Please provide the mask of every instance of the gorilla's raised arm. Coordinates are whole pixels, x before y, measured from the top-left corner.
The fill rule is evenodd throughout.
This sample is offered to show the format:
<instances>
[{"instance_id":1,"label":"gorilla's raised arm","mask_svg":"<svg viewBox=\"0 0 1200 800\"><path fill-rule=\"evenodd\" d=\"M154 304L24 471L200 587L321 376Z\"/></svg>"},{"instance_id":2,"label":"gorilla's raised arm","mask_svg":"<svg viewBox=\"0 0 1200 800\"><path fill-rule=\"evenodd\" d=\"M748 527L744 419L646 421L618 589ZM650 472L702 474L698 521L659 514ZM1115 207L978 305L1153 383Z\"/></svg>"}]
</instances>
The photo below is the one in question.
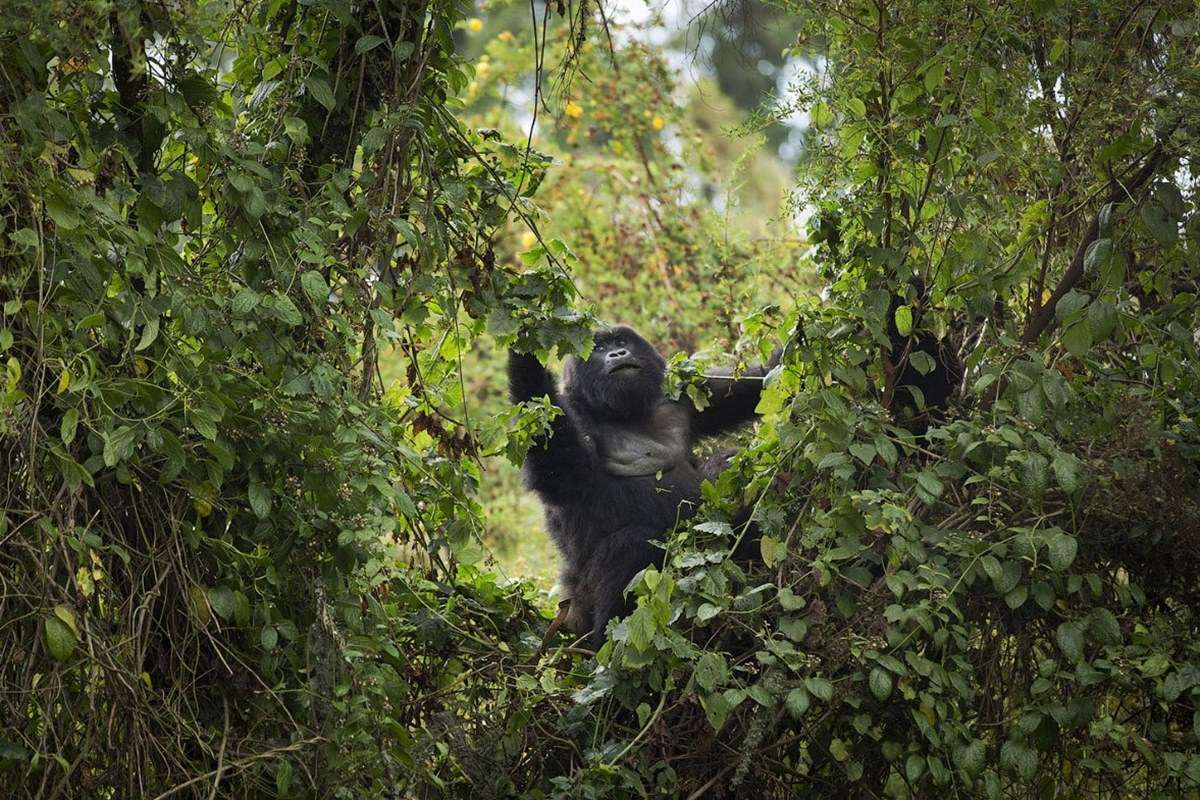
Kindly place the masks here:
<instances>
[{"instance_id":1,"label":"gorilla's raised arm","mask_svg":"<svg viewBox=\"0 0 1200 800\"><path fill-rule=\"evenodd\" d=\"M765 376L780 362L783 348L776 348L766 365L754 365L739 377L733 377L733 370L726 368L712 369L705 382L710 394L710 404L704 409L694 413L692 423L693 436L700 437L718 435L732 430L753 419L763 386Z\"/></svg>"},{"instance_id":2,"label":"gorilla's raised arm","mask_svg":"<svg viewBox=\"0 0 1200 800\"><path fill-rule=\"evenodd\" d=\"M526 463L531 489L548 498L570 491L581 483L590 461L590 453L583 440L583 435L572 420L558 391L553 377L535 356L510 350L508 361L509 393L511 402L520 403L546 396L563 411L552 421L550 435L539 438L527 454Z\"/></svg>"}]
</instances>

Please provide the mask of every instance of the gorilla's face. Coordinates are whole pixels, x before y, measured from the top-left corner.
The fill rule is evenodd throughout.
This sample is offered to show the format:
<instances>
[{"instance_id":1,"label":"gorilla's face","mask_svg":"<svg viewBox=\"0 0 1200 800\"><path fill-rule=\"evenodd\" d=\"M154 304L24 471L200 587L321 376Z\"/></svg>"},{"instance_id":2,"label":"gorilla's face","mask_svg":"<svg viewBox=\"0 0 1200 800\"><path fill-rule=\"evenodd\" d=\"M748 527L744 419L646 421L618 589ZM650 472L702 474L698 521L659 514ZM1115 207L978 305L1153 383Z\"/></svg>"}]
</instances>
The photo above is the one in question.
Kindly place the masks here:
<instances>
[{"instance_id":1,"label":"gorilla's face","mask_svg":"<svg viewBox=\"0 0 1200 800\"><path fill-rule=\"evenodd\" d=\"M571 357L564 370L567 393L571 400L602 416L618 419L633 419L646 415L660 398L665 374L665 361L650 344L629 327L619 326L596 333L594 349L587 361Z\"/></svg>"}]
</instances>

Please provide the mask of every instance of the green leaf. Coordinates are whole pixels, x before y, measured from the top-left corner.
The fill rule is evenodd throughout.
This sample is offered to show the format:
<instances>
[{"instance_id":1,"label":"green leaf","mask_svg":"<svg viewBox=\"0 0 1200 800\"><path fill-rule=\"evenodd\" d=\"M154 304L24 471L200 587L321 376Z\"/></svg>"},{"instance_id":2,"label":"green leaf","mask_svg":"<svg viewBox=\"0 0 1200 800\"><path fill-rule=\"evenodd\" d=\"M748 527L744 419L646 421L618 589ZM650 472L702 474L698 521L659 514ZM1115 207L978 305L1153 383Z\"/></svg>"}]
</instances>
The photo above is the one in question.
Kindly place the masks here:
<instances>
[{"instance_id":1,"label":"green leaf","mask_svg":"<svg viewBox=\"0 0 1200 800\"><path fill-rule=\"evenodd\" d=\"M121 426L116 429L102 434L103 444L103 461L106 467L112 467L121 462L129 459L134 451L136 435L136 430L129 426Z\"/></svg>"},{"instance_id":2,"label":"green leaf","mask_svg":"<svg viewBox=\"0 0 1200 800\"><path fill-rule=\"evenodd\" d=\"M1076 322L1076 316L1088 303L1090 299L1088 294L1072 289L1063 296L1055 306L1055 316L1059 321L1068 322Z\"/></svg>"},{"instance_id":3,"label":"green leaf","mask_svg":"<svg viewBox=\"0 0 1200 800\"><path fill-rule=\"evenodd\" d=\"M893 688L893 679L890 673L882 668L876 667L870 672L868 681L870 690L875 699L881 702L885 700L891 695Z\"/></svg>"},{"instance_id":4,"label":"green leaf","mask_svg":"<svg viewBox=\"0 0 1200 800\"><path fill-rule=\"evenodd\" d=\"M834 117L833 112L825 102L818 102L812 106L810 113L810 121L813 127L817 130L821 130L828 127L832 124Z\"/></svg>"},{"instance_id":5,"label":"green leaf","mask_svg":"<svg viewBox=\"0 0 1200 800\"><path fill-rule=\"evenodd\" d=\"M1014 589L1022 578L1023 572L1021 565L1014 561L1004 561L1002 564L1000 579L993 579L993 585L997 592L1002 595L1007 595Z\"/></svg>"},{"instance_id":6,"label":"green leaf","mask_svg":"<svg viewBox=\"0 0 1200 800\"><path fill-rule=\"evenodd\" d=\"M243 287L234 296L231 303L231 308L236 315L243 316L249 315L259 304L261 297L258 292L248 287Z\"/></svg>"},{"instance_id":7,"label":"green leaf","mask_svg":"<svg viewBox=\"0 0 1200 800\"><path fill-rule=\"evenodd\" d=\"M1089 630L1098 642L1105 645L1119 645L1123 639L1121 628L1119 622L1110 610L1103 608L1095 608L1089 616Z\"/></svg>"},{"instance_id":8,"label":"green leaf","mask_svg":"<svg viewBox=\"0 0 1200 800\"><path fill-rule=\"evenodd\" d=\"M1056 634L1056 641L1063 654L1072 662L1077 662L1083 659L1084 649L1084 635L1083 626L1076 622L1064 622L1057 627Z\"/></svg>"},{"instance_id":9,"label":"green leaf","mask_svg":"<svg viewBox=\"0 0 1200 800\"><path fill-rule=\"evenodd\" d=\"M894 311L894 320L896 328L899 334L906 337L911 334L913 327L913 313L910 307L906 305L901 305Z\"/></svg>"},{"instance_id":10,"label":"green leaf","mask_svg":"<svg viewBox=\"0 0 1200 800\"><path fill-rule=\"evenodd\" d=\"M932 356L925 352L920 350L915 350L909 354L908 359L909 364L921 375L927 375L935 369L936 363Z\"/></svg>"},{"instance_id":11,"label":"green leaf","mask_svg":"<svg viewBox=\"0 0 1200 800\"><path fill-rule=\"evenodd\" d=\"M105 324L106 318L104 312L95 312L84 317L76 324L76 329L80 331L88 329L101 327Z\"/></svg>"},{"instance_id":12,"label":"green leaf","mask_svg":"<svg viewBox=\"0 0 1200 800\"><path fill-rule=\"evenodd\" d=\"M330 292L329 287L321 273L314 270L304 272L301 276L301 285L310 296L321 304L327 302Z\"/></svg>"},{"instance_id":13,"label":"green leaf","mask_svg":"<svg viewBox=\"0 0 1200 800\"><path fill-rule=\"evenodd\" d=\"M51 192L45 199L46 210L50 217L60 229L69 230L77 228L81 221L80 216L70 201L57 192Z\"/></svg>"},{"instance_id":14,"label":"green leaf","mask_svg":"<svg viewBox=\"0 0 1200 800\"><path fill-rule=\"evenodd\" d=\"M33 230L29 228L20 228L11 235L11 242L19 247L18 252L31 249L37 249L40 243L40 239L37 233Z\"/></svg>"},{"instance_id":15,"label":"green leaf","mask_svg":"<svg viewBox=\"0 0 1200 800\"><path fill-rule=\"evenodd\" d=\"M285 759L280 761L275 773L276 796L282 798L288 796L294 775L294 768L289 760Z\"/></svg>"},{"instance_id":16,"label":"green leaf","mask_svg":"<svg viewBox=\"0 0 1200 800\"><path fill-rule=\"evenodd\" d=\"M628 641L633 648L639 651L644 652L650 648L656 629L655 623L649 608L643 606L636 609L629 617L627 622L628 628Z\"/></svg>"},{"instance_id":17,"label":"green leaf","mask_svg":"<svg viewBox=\"0 0 1200 800\"><path fill-rule=\"evenodd\" d=\"M415 49L415 44L411 41L403 40L397 43L393 51L393 57L397 63L403 63L411 56Z\"/></svg>"},{"instance_id":18,"label":"green leaf","mask_svg":"<svg viewBox=\"0 0 1200 800\"><path fill-rule=\"evenodd\" d=\"M1064 453L1057 453L1054 458L1052 465L1058 483L1067 494L1074 494L1082 486L1080 460L1072 455Z\"/></svg>"},{"instance_id":19,"label":"green leaf","mask_svg":"<svg viewBox=\"0 0 1200 800\"><path fill-rule=\"evenodd\" d=\"M866 107L864 101L854 96L847 101L847 111L853 116L861 118L866 116Z\"/></svg>"},{"instance_id":20,"label":"green leaf","mask_svg":"<svg viewBox=\"0 0 1200 800\"><path fill-rule=\"evenodd\" d=\"M70 445L74 439L76 434L80 414L76 408L70 408L65 412L60 425L60 437L65 445Z\"/></svg>"},{"instance_id":21,"label":"green leaf","mask_svg":"<svg viewBox=\"0 0 1200 800\"><path fill-rule=\"evenodd\" d=\"M1019 472L1022 488L1031 495L1037 497L1044 493L1049 484L1050 472L1049 461L1042 453L1030 452L1022 453Z\"/></svg>"},{"instance_id":22,"label":"green leaf","mask_svg":"<svg viewBox=\"0 0 1200 800\"><path fill-rule=\"evenodd\" d=\"M978 776L983 770L986 754L986 748L983 742L976 739L968 745L957 748L955 752L955 761L957 766L973 778Z\"/></svg>"},{"instance_id":23,"label":"green leaf","mask_svg":"<svg viewBox=\"0 0 1200 800\"><path fill-rule=\"evenodd\" d=\"M1041 421L1044 415L1043 396L1039 386L1018 394L1016 399L1017 410L1021 417L1036 425Z\"/></svg>"},{"instance_id":24,"label":"green leaf","mask_svg":"<svg viewBox=\"0 0 1200 800\"><path fill-rule=\"evenodd\" d=\"M187 590L189 609L197 626L203 629L211 620L211 608L208 602L208 594L206 588L192 583Z\"/></svg>"},{"instance_id":25,"label":"green leaf","mask_svg":"<svg viewBox=\"0 0 1200 800\"><path fill-rule=\"evenodd\" d=\"M1113 250L1113 241L1109 238L1099 238L1091 243L1085 252L1084 267L1086 274L1093 275L1103 270L1112 256Z\"/></svg>"},{"instance_id":26,"label":"green leaf","mask_svg":"<svg viewBox=\"0 0 1200 800\"><path fill-rule=\"evenodd\" d=\"M804 597L796 595L790 587L782 587L778 593L778 599L781 607L785 610L791 611L801 609L805 607L807 603Z\"/></svg>"},{"instance_id":27,"label":"green leaf","mask_svg":"<svg viewBox=\"0 0 1200 800\"><path fill-rule=\"evenodd\" d=\"M142 329L142 334L138 343L133 350L136 352L140 352L150 347L157 337L160 329L160 321L158 317L154 317L149 319Z\"/></svg>"},{"instance_id":28,"label":"green leaf","mask_svg":"<svg viewBox=\"0 0 1200 800\"><path fill-rule=\"evenodd\" d=\"M287 136L295 145L302 146L308 142L308 134L307 125L304 120L293 116L284 116L284 131Z\"/></svg>"},{"instance_id":29,"label":"green leaf","mask_svg":"<svg viewBox=\"0 0 1200 800\"><path fill-rule=\"evenodd\" d=\"M221 618L227 620L233 616L235 609L235 600L233 591L227 586L221 585L208 590L207 595L208 602L213 611Z\"/></svg>"},{"instance_id":30,"label":"green leaf","mask_svg":"<svg viewBox=\"0 0 1200 800\"><path fill-rule=\"evenodd\" d=\"M1116 326L1118 317L1115 303L1097 300L1089 305L1087 311L1087 321L1093 341L1102 341L1108 338Z\"/></svg>"},{"instance_id":31,"label":"green leaf","mask_svg":"<svg viewBox=\"0 0 1200 800\"><path fill-rule=\"evenodd\" d=\"M67 605L59 604L53 609L54 616L68 626L77 639L80 635L78 625L74 612Z\"/></svg>"},{"instance_id":32,"label":"green leaf","mask_svg":"<svg viewBox=\"0 0 1200 800\"><path fill-rule=\"evenodd\" d=\"M76 646L77 638L71 627L57 617L48 617L44 622L44 632L47 651L53 659L59 662L64 662L70 658Z\"/></svg>"},{"instance_id":33,"label":"green leaf","mask_svg":"<svg viewBox=\"0 0 1200 800\"><path fill-rule=\"evenodd\" d=\"M815 697L825 702L830 702L833 697L833 685L828 679L816 677L805 678L805 688Z\"/></svg>"},{"instance_id":34,"label":"green leaf","mask_svg":"<svg viewBox=\"0 0 1200 800\"><path fill-rule=\"evenodd\" d=\"M848 448L852 455L853 455L865 465L870 465L877 453L875 446L871 444L862 442L854 442Z\"/></svg>"},{"instance_id":35,"label":"green leaf","mask_svg":"<svg viewBox=\"0 0 1200 800\"><path fill-rule=\"evenodd\" d=\"M234 620L237 625L243 627L249 625L251 617L251 611L248 597L241 590L235 590L233 593L234 600L233 615Z\"/></svg>"},{"instance_id":36,"label":"green leaf","mask_svg":"<svg viewBox=\"0 0 1200 800\"><path fill-rule=\"evenodd\" d=\"M773 537L767 535L763 535L760 540L760 549L763 561L768 568L772 567L782 558L786 551L782 543Z\"/></svg>"},{"instance_id":37,"label":"green leaf","mask_svg":"<svg viewBox=\"0 0 1200 800\"><path fill-rule=\"evenodd\" d=\"M1065 571L1073 562L1077 553L1078 544L1076 538L1064 532L1060 531L1051 535L1047 540L1048 558L1051 567L1057 571Z\"/></svg>"},{"instance_id":38,"label":"green leaf","mask_svg":"<svg viewBox=\"0 0 1200 800\"><path fill-rule=\"evenodd\" d=\"M881 459L890 467L894 467L898 462L899 455L895 446L892 442L885 434L881 433L875 437L875 447Z\"/></svg>"},{"instance_id":39,"label":"green leaf","mask_svg":"<svg viewBox=\"0 0 1200 800\"><path fill-rule=\"evenodd\" d=\"M272 309L275 313L275 316L282 322L290 326L295 326L300 325L303 321L303 316L289 296L282 294L275 294L272 299Z\"/></svg>"},{"instance_id":40,"label":"green leaf","mask_svg":"<svg viewBox=\"0 0 1200 800\"><path fill-rule=\"evenodd\" d=\"M1161 245L1170 246L1174 244L1178 238L1178 221L1163 205L1156 201L1145 203L1141 208L1139 214L1143 223L1153 238Z\"/></svg>"},{"instance_id":41,"label":"green leaf","mask_svg":"<svg viewBox=\"0 0 1200 800\"><path fill-rule=\"evenodd\" d=\"M385 41L382 37L373 35L367 35L360 38L355 45L355 51L356 55L361 55L373 49Z\"/></svg>"},{"instance_id":42,"label":"green leaf","mask_svg":"<svg viewBox=\"0 0 1200 800\"><path fill-rule=\"evenodd\" d=\"M998 559L990 553L982 557L980 562L982 568L985 573L994 583L1000 580L1003 574L1001 565Z\"/></svg>"},{"instance_id":43,"label":"green leaf","mask_svg":"<svg viewBox=\"0 0 1200 800\"><path fill-rule=\"evenodd\" d=\"M927 92L933 93L943 85L946 72L946 65L944 61L936 61L926 69L923 79L924 86Z\"/></svg>"},{"instance_id":44,"label":"green leaf","mask_svg":"<svg viewBox=\"0 0 1200 800\"><path fill-rule=\"evenodd\" d=\"M1006 605L1011 609L1015 610L1021 607L1028 598L1029 591L1027 586L1023 584L1019 584L1004 596Z\"/></svg>"},{"instance_id":45,"label":"green leaf","mask_svg":"<svg viewBox=\"0 0 1200 800\"><path fill-rule=\"evenodd\" d=\"M276 646L278 641L278 631L273 625L265 625L260 632L260 643L263 649L269 651L273 650Z\"/></svg>"},{"instance_id":46,"label":"green leaf","mask_svg":"<svg viewBox=\"0 0 1200 800\"><path fill-rule=\"evenodd\" d=\"M701 695L700 701L705 713L706 718L715 732L719 732L725 723L732 709L730 704L723 694L719 693Z\"/></svg>"},{"instance_id":47,"label":"green leaf","mask_svg":"<svg viewBox=\"0 0 1200 800\"><path fill-rule=\"evenodd\" d=\"M265 519L270 515L272 503L271 492L270 488L259 481L253 479L248 486L248 497L251 508L254 514L260 519Z\"/></svg>"},{"instance_id":48,"label":"green leaf","mask_svg":"<svg viewBox=\"0 0 1200 800\"><path fill-rule=\"evenodd\" d=\"M1165 654L1161 653L1157 653L1150 656L1143 661L1140 667L1142 674L1150 678L1158 677L1164 674L1170 669L1171 663L1170 658Z\"/></svg>"},{"instance_id":49,"label":"green leaf","mask_svg":"<svg viewBox=\"0 0 1200 800\"><path fill-rule=\"evenodd\" d=\"M944 486L941 480L935 476L932 472L926 470L916 474L916 479L919 485L927 492L935 498L940 496L944 490Z\"/></svg>"},{"instance_id":50,"label":"green leaf","mask_svg":"<svg viewBox=\"0 0 1200 800\"><path fill-rule=\"evenodd\" d=\"M199 75L192 73L183 78L177 85L179 91L189 105L194 108L200 108L212 105L220 98L220 93L209 81Z\"/></svg>"},{"instance_id":51,"label":"green leaf","mask_svg":"<svg viewBox=\"0 0 1200 800\"><path fill-rule=\"evenodd\" d=\"M1044 370L1040 384L1044 394L1054 408L1062 408L1071 400L1071 388L1062 374L1057 370Z\"/></svg>"},{"instance_id":52,"label":"green leaf","mask_svg":"<svg viewBox=\"0 0 1200 800\"><path fill-rule=\"evenodd\" d=\"M336 103L333 93L328 82L324 77L317 75L310 75L305 81L305 87L312 97L328 111L333 111Z\"/></svg>"},{"instance_id":53,"label":"green leaf","mask_svg":"<svg viewBox=\"0 0 1200 800\"><path fill-rule=\"evenodd\" d=\"M905 776L910 783L917 783L925 772L925 758L919 754L915 753L909 755L905 764Z\"/></svg>"},{"instance_id":54,"label":"green leaf","mask_svg":"<svg viewBox=\"0 0 1200 800\"><path fill-rule=\"evenodd\" d=\"M789 691L785 698L785 707L790 716L794 719L799 719L806 713L810 706L811 700L809 693L805 689L797 687Z\"/></svg>"},{"instance_id":55,"label":"green leaf","mask_svg":"<svg viewBox=\"0 0 1200 800\"><path fill-rule=\"evenodd\" d=\"M711 691L722 683L727 678L727 668L724 657L717 653L707 652L698 659L695 669L695 676L697 684L706 690Z\"/></svg>"},{"instance_id":56,"label":"green leaf","mask_svg":"<svg viewBox=\"0 0 1200 800\"><path fill-rule=\"evenodd\" d=\"M793 616L785 616L778 623L779 630L790 640L797 643L803 641L807 634L807 624L805 620L801 618Z\"/></svg>"},{"instance_id":57,"label":"green leaf","mask_svg":"<svg viewBox=\"0 0 1200 800\"><path fill-rule=\"evenodd\" d=\"M217 437L217 428L214 420L208 415L199 410L195 410L189 415L189 419L192 425L201 436L211 441L215 441Z\"/></svg>"},{"instance_id":58,"label":"green leaf","mask_svg":"<svg viewBox=\"0 0 1200 800\"><path fill-rule=\"evenodd\" d=\"M1026 745L1013 741L1006 741L1001 747L1001 764L1006 767L1018 773L1023 779L1030 780L1036 775L1038 761L1036 751Z\"/></svg>"},{"instance_id":59,"label":"green leaf","mask_svg":"<svg viewBox=\"0 0 1200 800\"><path fill-rule=\"evenodd\" d=\"M1000 157L1000 152L995 149L990 149L980 153L975 159L976 166L982 167L986 166Z\"/></svg>"}]
</instances>

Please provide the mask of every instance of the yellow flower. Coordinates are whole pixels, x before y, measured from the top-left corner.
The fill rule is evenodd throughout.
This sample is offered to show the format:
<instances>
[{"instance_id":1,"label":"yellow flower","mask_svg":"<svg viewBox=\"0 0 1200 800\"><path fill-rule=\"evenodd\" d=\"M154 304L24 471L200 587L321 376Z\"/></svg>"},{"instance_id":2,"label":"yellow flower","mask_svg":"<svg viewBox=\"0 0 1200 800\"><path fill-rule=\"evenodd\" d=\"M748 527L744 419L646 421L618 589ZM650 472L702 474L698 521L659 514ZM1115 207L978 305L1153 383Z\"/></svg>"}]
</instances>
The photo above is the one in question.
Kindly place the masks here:
<instances>
[{"instance_id":1,"label":"yellow flower","mask_svg":"<svg viewBox=\"0 0 1200 800\"><path fill-rule=\"evenodd\" d=\"M490 62L486 61L481 61L476 66L476 75L480 78L486 78L490 73L492 66Z\"/></svg>"},{"instance_id":2,"label":"yellow flower","mask_svg":"<svg viewBox=\"0 0 1200 800\"><path fill-rule=\"evenodd\" d=\"M510 43L515 37L510 31L506 30L498 34L497 38L501 41L505 43Z\"/></svg>"},{"instance_id":3,"label":"yellow flower","mask_svg":"<svg viewBox=\"0 0 1200 800\"><path fill-rule=\"evenodd\" d=\"M471 18L467 21L466 25L469 31L477 33L482 30L483 26L482 20L478 18Z\"/></svg>"},{"instance_id":4,"label":"yellow flower","mask_svg":"<svg viewBox=\"0 0 1200 800\"><path fill-rule=\"evenodd\" d=\"M583 109L581 105L574 101L569 101L565 107L565 114L570 117L577 119L581 117L583 113Z\"/></svg>"},{"instance_id":5,"label":"yellow flower","mask_svg":"<svg viewBox=\"0 0 1200 800\"><path fill-rule=\"evenodd\" d=\"M532 248L537 243L537 238L532 231L525 231L521 237L521 246L526 249Z\"/></svg>"},{"instance_id":6,"label":"yellow flower","mask_svg":"<svg viewBox=\"0 0 1200 800\"><path fill-rule=\"evenodd\" d=\"M665 123L662 117L657 115L653 117L651 124L655 131L661 131L663 128Z\"/></svg>"}]
</instances>

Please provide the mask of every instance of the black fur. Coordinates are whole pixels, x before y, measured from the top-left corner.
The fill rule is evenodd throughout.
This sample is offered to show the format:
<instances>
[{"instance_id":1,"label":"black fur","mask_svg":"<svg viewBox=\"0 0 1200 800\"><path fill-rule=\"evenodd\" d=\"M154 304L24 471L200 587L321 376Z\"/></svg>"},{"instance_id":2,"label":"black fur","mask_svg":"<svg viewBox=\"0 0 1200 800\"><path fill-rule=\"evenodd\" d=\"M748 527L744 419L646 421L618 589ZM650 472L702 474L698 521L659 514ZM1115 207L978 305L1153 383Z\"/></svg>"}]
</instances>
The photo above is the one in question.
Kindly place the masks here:
<instances>
[{"instance_id":1,"label":"black fur","mask_svg":"<svg viewBox=\"0 0 1200 800\"><path fill-rule=\"evenodd\" d=\"M888 309L887 330L889 341L889 359L895 370L891 409L898 419L916 433L921 434L927 429L931 415L944 411L960 388L964 375L964 365L952 347L921 327L924 306L927 301L924 282L915 278L910 281L908 293L911 297L894 295ZM895 321L895 312L903 305L908 305L913 312L913 328L908 336L900 334ZM911 365L911 354L921 351L932 358L935 367L924 375ZM918 392L923 403L918 404Z\"/></svg>"},{"instance_id":2,"label":"black fur","mask_svg":"<svg viewBox=\"0 0 1200 800\"><path fill-rule=\"evenodd\" d=\"M688 400L670 401L661 394L666 364L657 351L631 328L621 326L597 333L595 349L586 361L572 357L564 369L564 391L559 392L550 373L533 356L510 351L508 367L511 400L519 403L545 395L565 412L553 421L550 434L530 449L525 462L526 482L543 502L547 524L563 559L561 583L572 604L566 622L569 629L588 634L596 649L603 643L608 620L629 611L623 592L632 578L648 564L662 565L662 550L650 543L695 511L703 479L715 477L720 468L714 460L700 466L692 452L697 439L730 431L753 418L766 372L778 359L778 352L766 368L757 368L736 379L726 370L709 378L710 406L698 411Z\"/></svg>"}]
</instances>

